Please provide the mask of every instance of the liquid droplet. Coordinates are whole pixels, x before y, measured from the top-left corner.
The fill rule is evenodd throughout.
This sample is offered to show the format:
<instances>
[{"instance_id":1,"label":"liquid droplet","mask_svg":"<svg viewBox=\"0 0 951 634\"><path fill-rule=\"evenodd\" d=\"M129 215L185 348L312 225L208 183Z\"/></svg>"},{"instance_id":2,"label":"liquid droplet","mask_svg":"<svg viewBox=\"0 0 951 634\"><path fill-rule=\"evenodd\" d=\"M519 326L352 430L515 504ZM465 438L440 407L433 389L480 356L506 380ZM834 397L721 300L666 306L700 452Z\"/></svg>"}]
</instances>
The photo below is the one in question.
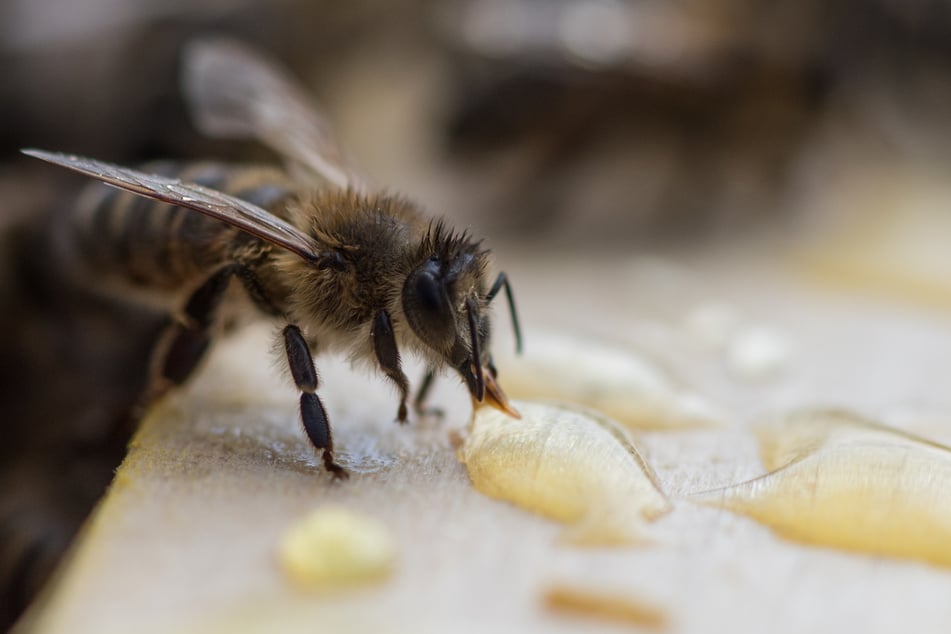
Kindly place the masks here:
<instances>
[{"instance_id":1,"label":"liquid droplet","mask_svg":"<svg viewBox=\"0 0 951 634\"><path fill-rule=\"evenodd\" d=\"M522 401L515 404L524 418L515 420L491 408L480 408L474 416L470 432L457 455L466 466L475 488L488 496L514 503L533 512L572 525L564 537L574 544L596 545L644 542L647 536L646 522L670 510L670 504L660 489L654 472L629 438L613 421L597 413L555 404Z\"/></svg>"},{"instance_id":2,"label":"liquid droplet","mask_svg":"<svg viewBox=\"0 0 951 634\"><path fill-rule=\"evenodd\" d=\"M746 515L766 525L784 537L808 543L924 561L951 567L951 449L941 445L843 411L797 413L775 424L757 428L763 462L770 473L750 481L694 495L695 500Z\"/></svg>"}]
</instances>

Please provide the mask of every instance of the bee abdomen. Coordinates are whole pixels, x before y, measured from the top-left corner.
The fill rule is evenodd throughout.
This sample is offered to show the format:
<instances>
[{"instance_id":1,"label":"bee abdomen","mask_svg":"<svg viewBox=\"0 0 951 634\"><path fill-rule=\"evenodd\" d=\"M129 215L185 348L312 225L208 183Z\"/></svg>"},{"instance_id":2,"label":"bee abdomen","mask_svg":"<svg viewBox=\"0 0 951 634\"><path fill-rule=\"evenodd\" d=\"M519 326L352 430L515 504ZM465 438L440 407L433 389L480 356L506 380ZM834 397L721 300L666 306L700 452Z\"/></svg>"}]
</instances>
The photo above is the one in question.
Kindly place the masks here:
<instances>
[{"instance_id":1,"label":"bee abdomen","mask_svg":"<svg viewBox=\"0 0 951 634\"><path fill-rule=\"evenodd\" d=\"M192 210L163 203L101 184L87 186L68 224L68 236L73 252L91 273L119 277L133 285L158 289L176 289L206 276L212 271L233 259L236 250L254 239L231 226ZM284 203L293 193L292 183L279 169L267 167L229 165L217 163L194 163L157 162L143 165L142 171L179 179L217 190L245 200L282 216Z\"/></svg>"}]
</instances>

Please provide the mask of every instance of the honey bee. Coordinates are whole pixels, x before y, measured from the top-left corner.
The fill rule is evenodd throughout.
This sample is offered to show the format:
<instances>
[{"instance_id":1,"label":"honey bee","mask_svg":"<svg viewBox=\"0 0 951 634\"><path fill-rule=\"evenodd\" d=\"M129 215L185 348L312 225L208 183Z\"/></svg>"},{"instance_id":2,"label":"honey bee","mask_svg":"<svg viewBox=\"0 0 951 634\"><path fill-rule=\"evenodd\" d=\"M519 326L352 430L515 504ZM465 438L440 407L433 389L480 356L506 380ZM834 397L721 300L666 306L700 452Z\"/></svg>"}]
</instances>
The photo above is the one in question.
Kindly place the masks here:
<instances>
[{"instance_id":1,"label":"honey bee","mask_svg":"<svg viewBox=\"0 0 951 634\"><path fill-rule=\"evenodd\" d=\"M327 351L347 351L353 361L369 361L396 385L400 398L396 419L403 424L408 417L409 382L401 367L401 353L411 351L424 359L428 368L413 404L420 413L434 376L447 366L459 373L475 404L488 403L517 418L499 384L491 354L489 305L502 289L508 301L517 347L521 349L521 336L510 284L504 272L487 284L489 253L479 241L436 220L426 220L419 207L406 198L372 189L337 141L328 122L289 74L262 54L227 39L194 42L185 50L183 88L197 125L214 136L256 138L282 155L288 170L202 164L192 165L156 164L139 171L73 155L25 149L26 154L74 170L113 187L93 186L59 233L59 247L89 279L114 280L124 294L145 292L161 301L176 318L153 352L153 372L146 402L187 380L209 347L224 306L234 303L228 288L235 277L258 314L282 322L282 344L293 380L300 392L300 414L305 432L334 477L347 477L347 471L336 462L328 417L317 392L319 382L312 355Z\"/></svg>"}]
</instances>

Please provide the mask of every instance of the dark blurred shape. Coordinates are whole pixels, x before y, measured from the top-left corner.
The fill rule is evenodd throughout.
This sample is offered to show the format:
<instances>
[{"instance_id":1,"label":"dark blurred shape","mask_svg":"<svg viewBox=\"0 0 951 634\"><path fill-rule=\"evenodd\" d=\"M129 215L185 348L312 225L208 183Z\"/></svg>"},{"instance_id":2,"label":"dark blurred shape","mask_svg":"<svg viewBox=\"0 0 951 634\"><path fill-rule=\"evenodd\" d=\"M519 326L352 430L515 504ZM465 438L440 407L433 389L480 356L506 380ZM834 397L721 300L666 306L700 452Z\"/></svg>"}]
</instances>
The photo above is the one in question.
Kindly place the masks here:
<instances>
[{"instance_id":1,"label":"dark blurred shape","mask_svg":"<svg viewBox=\"0 0 951 634\"><path fill-rule=\"evenodd\" d=\"M383 94L404 89L394 68L442 68L431 78L433 99L416 115L433 137L442 137L444 155L430 158L447 169L445 179L478 184L459 207L478 224L513 230L519 237L564 235L580 241L651 239L658 234L695 239L754 226L781 213L798 163L833 111L855 121L905 128L923 139L947 139L951 13L947 0L844 0L764 3L751 0L459 0L437 3L414 0L350 3L303 0L208 0L200 4L93 0L49 0L13 0L0 6L0 132L0 161L24 145L75 152L128 164L164 157L257 160L271 156L254 145L214 141L200 137L186 119L176 80L180 45L200 34L228 33L271 52L315 85L318 98L332 90L341 71L363 87L351 109L368 118L388 117L373 106ZM383 148L392 164L400 162L399 148Z\"/></svg>"},{"instance_id":2,"label":"dark blurred shape","mask_svg":"<svg viewBox=\"0 0 951 634\"><path fill-rule=\"evenodd\" d=\"M894 71L903 67L936 68L931 87L947 84L951 67L951 3L940 1L835 0L789 3L741 1L656 2L649 0L460 0L442 11L439 23L454 62L454 104L447 123L447 148L452 155L466 158L465 167L491 174L484 208L493 210L500 224L528 236L544 235L630 242L640 237L701 237L754 225L781 210L790 186L790 173L834 104L851 98L853 91L888 90L907 80ZM927 96L905 105L912 111L930 107Z\"/></svg>"},{"instance_id":3,"label":"dark blurred shape","mask_svg":"<svg viewBox=\"0 0 951 634\"><path fill-rule=\"evenodd\" d=\"M0 281L0 399L4 409L0 430L4 439L0 451L0 623L8 627L49 575L93 505L104 492L123 457L134 422L133 406L145 387L150 347L168 321L164 316L97 294L94 284L87 288L70 282L48 244L49 229L68 208L61 207L51 213L38 210L4 226L0 238L0 268L5 274Z\"/></svg>"},{"instance_id":4,"label":"dark blurred shape","mask_svg":"<svg viewBox=\"0 0 951 634\"><path fill-rule=\"evenodd\" d=\"M104 157L126 164L167 156L183 158L246 158L263 153L254 145L218 142L199 135L190 123L178 87L179 58L184 43L207 34L227 34L257 46L286 61L304 76L319 75L374 39L382 26L389 32L405 29L423 15L423 3L418 0L397 0L385 3L339 3L326 0L206 0L197 3L185 2L106 0L12 0L0 4L0 114L0 159L11 160L20 147L46 147Z\"/></svg>"}]
</instances>

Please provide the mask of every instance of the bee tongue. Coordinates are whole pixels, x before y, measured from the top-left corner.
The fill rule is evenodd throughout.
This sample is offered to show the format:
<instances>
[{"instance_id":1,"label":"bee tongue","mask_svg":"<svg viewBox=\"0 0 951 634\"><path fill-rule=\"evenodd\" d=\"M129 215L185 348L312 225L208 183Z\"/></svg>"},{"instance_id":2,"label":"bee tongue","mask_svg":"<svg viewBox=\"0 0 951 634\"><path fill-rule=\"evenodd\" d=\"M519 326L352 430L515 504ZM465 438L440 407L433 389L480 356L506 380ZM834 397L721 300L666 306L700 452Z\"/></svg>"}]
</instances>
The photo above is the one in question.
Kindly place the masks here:
<instances>
[{"instance_id":1,"label":"bee tongue","mask_svg":"<svg viewBox=\"0 0 951 634\"><path fill-rule=\"evenodd\" d=\"M520 413L513 407L490 371L484 368L485 393L485 397L484 401L480 403L474 401L474 405L477 407L487 404L501 411L514 418L521 419Z\"/></svg>"}]
</instances>

